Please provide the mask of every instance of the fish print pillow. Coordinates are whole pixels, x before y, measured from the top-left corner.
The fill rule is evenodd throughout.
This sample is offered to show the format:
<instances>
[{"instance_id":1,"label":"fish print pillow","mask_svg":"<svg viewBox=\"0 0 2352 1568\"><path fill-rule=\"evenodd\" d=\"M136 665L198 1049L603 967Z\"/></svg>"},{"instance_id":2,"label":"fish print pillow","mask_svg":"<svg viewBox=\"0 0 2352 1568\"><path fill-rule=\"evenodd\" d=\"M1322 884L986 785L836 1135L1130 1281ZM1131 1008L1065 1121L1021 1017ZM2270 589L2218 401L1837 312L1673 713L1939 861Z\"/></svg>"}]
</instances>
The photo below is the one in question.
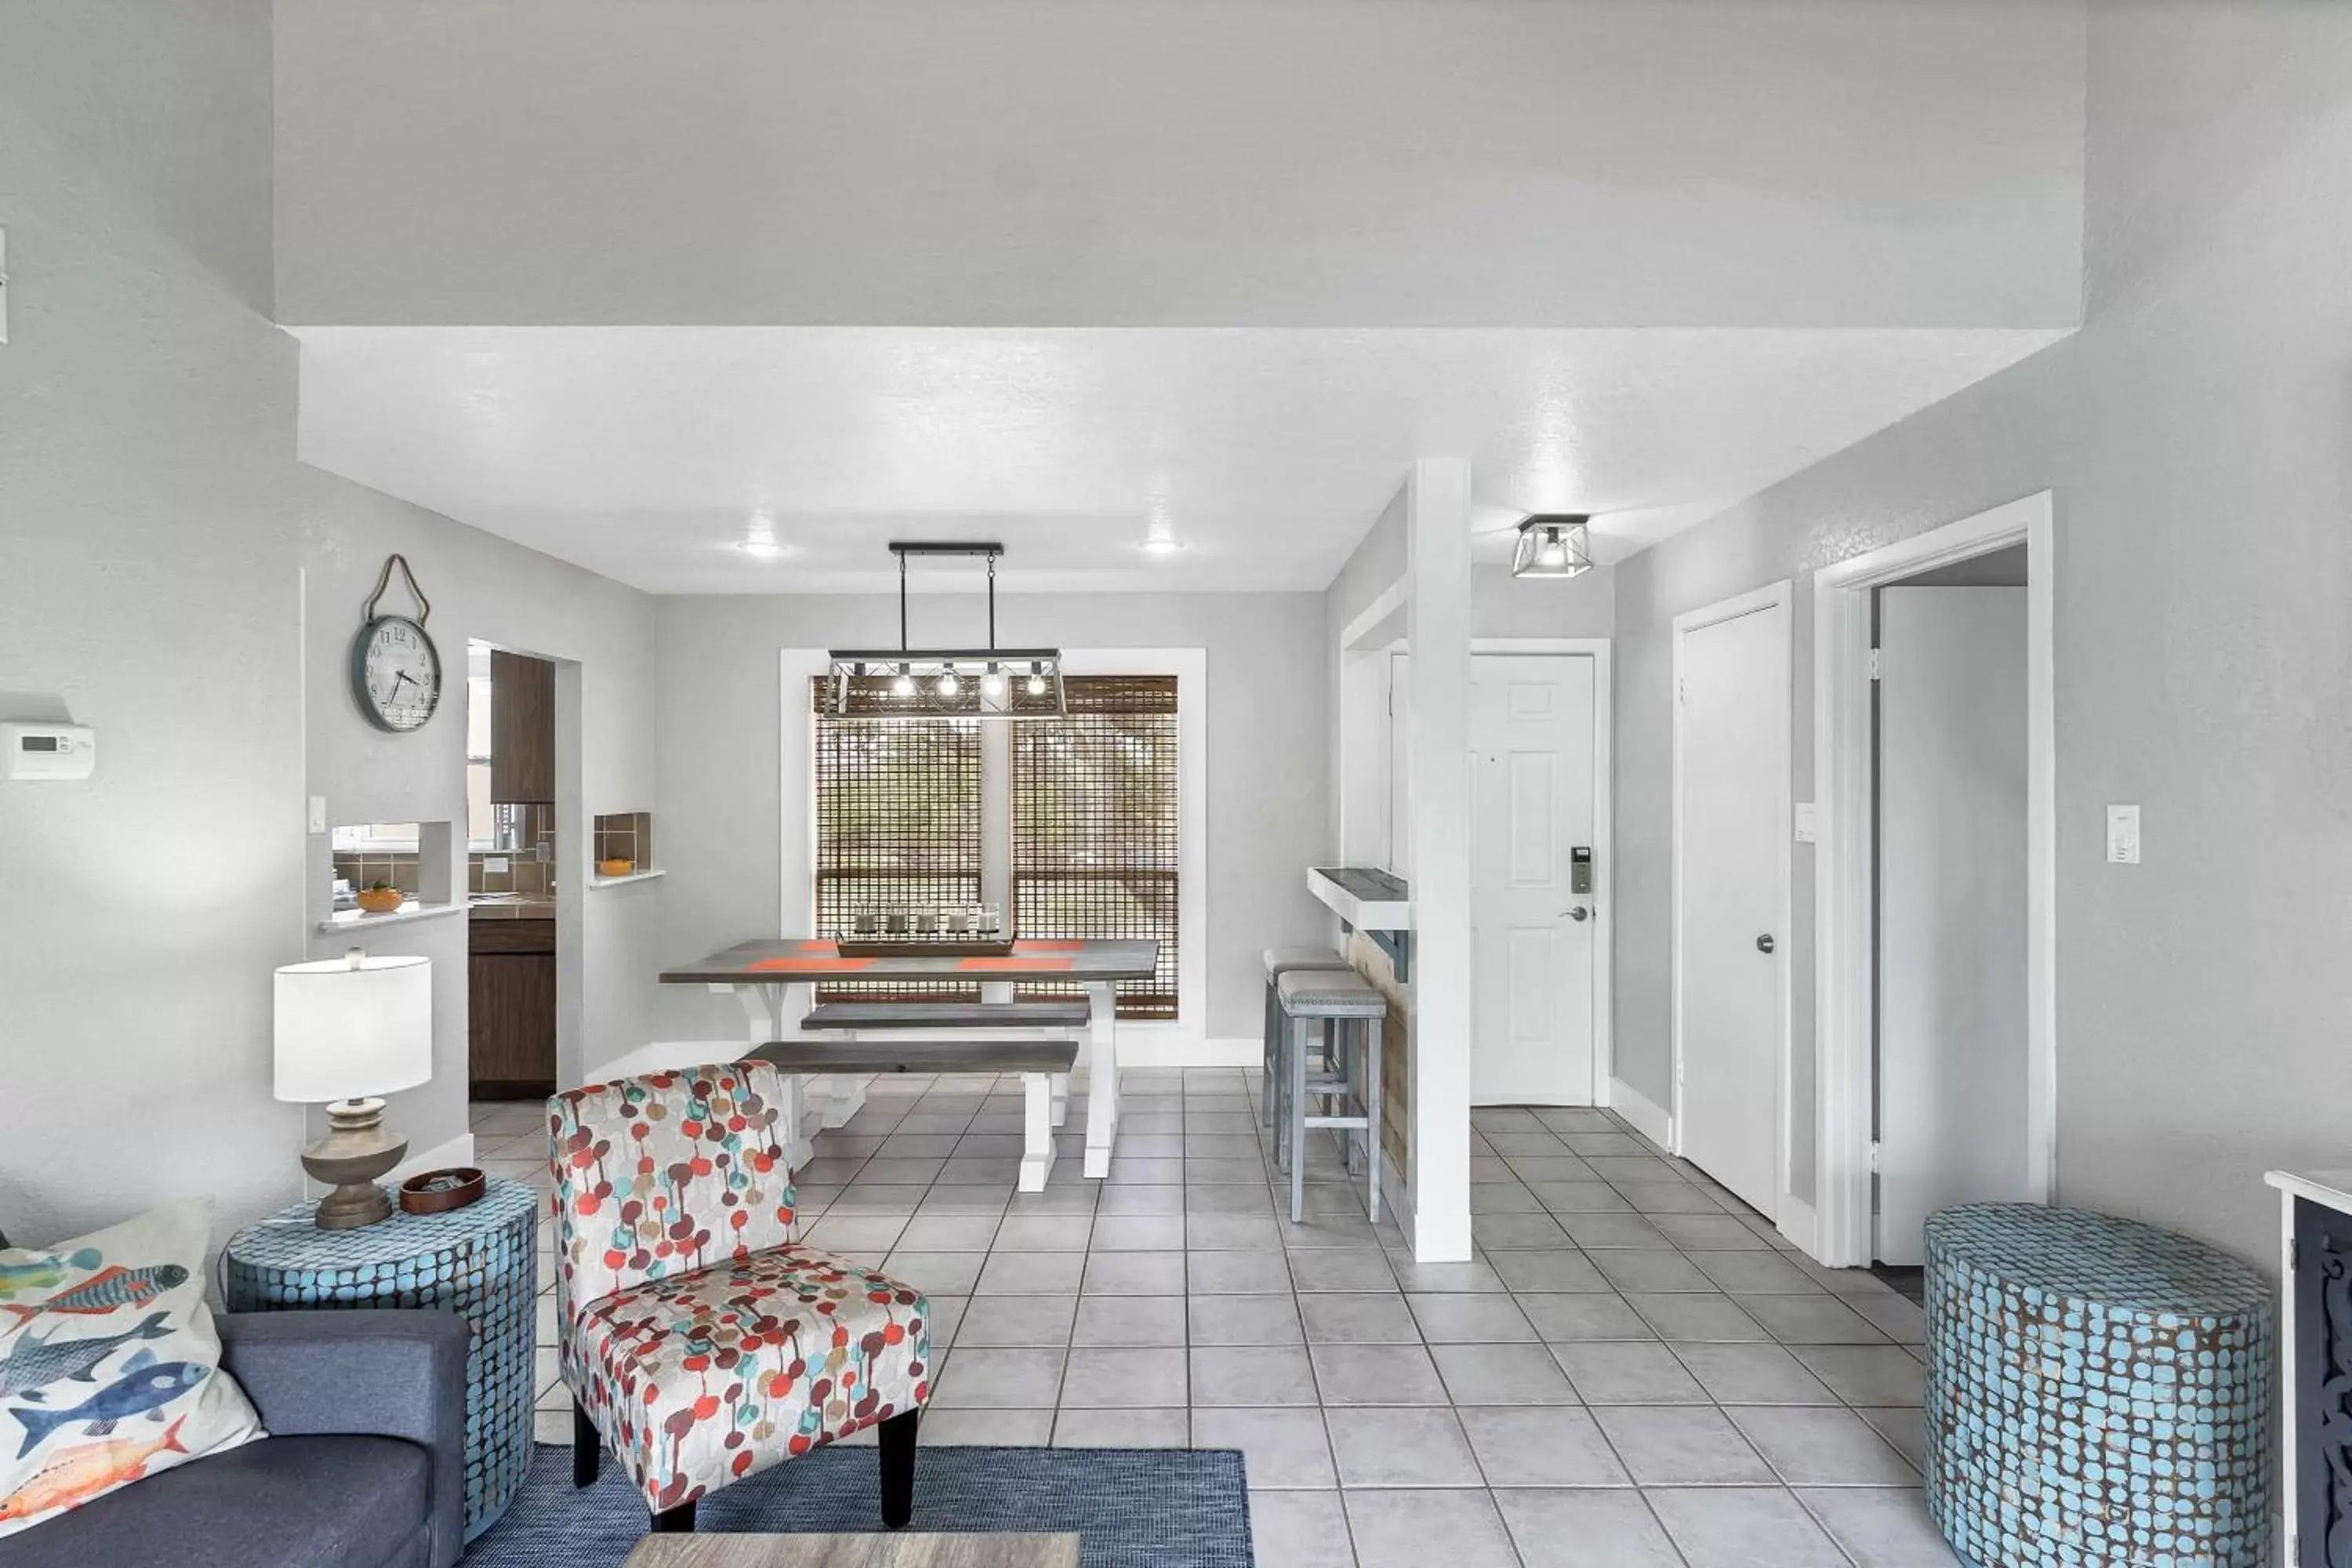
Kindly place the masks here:
<instances>
[{"instance_id":1,"label":"fish print pillow","mask_svg":"<svg viewBox=\"0 0 2352 1568\"><path fill-rule=\"evenodd\" d=\"M211 1230L211 1205L202 1200L162 1207L132 1221L48 1248L0 1247L0 1539L134 1481L266 1435L249 1402L220 1366L221 1343L205 1297L204 1258Z\"/></svg>"}]
</instances>

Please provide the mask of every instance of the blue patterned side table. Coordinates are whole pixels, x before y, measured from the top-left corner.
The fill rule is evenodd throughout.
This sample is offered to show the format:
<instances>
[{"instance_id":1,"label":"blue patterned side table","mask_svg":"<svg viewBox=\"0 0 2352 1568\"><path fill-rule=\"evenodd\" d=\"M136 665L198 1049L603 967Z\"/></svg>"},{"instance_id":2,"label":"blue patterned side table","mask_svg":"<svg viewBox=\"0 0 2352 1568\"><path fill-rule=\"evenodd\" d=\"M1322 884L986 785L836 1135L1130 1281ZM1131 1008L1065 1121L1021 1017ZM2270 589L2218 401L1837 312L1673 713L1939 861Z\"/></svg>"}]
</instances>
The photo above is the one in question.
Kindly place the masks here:
<instances>
[{"instance_id":1,"label":"blue patterned side table","mask_svg":"<svg viewBox=\"0 0 2352 1568\"><path fill-rule=\"evenodd\" d=\"M1958 1553L1981 1568L2252 1568L2271 1563L2273 1352L2272 1290L2262 1274L2228 1254L2154 1227L2082 1210L2010 1203L1952 1206L1926 1222L1927 1494L1928 1510Z\"/></svg>"},{"instance_id":2,"label":"blue patterned side table","mask_svg":"<svg viewBox=\"0 0 2352 1568\"><path fill-rule=\"evenodd\" d=\"M310 1202L286 1208L238 1232L228 1245L226 1301L231 1310L435 1307L455 1310L474 1331L468 1360L466 1537L470 1541L498 1519L518 1490L530 1458L533 1436L537 1193L527 1184L494 1179L477 1203L448 1213L421 1216L400 1212L376 1225L333 1232L317 1228Z\"/></svg>"}]
</instances>

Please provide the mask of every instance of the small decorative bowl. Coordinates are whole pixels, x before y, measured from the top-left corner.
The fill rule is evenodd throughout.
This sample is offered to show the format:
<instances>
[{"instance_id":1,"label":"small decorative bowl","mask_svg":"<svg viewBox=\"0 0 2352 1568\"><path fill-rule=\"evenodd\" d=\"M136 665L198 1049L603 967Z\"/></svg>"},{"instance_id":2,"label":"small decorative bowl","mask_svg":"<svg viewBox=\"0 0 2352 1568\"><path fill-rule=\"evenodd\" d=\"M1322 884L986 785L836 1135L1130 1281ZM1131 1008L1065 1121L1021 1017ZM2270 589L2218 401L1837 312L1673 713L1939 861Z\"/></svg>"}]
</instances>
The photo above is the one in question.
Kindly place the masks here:
<instances>
[{"instance_id":1,"label":"small decorative bowl","mask_svg":"<svg viewBox=\"0 0 2352 1568\"><path fill-rule=\"evenodd\" d=\"M392 912L399 909L405 898L405 894L396 889L362 890L355 895L358 907L365 913L377 914Z\"/></svg>"},{"instance_id":2,"label":"small decorative bowl","mask_svg":"<svg viewBox=\"0 0 2352 1568\"><path fill-rule=\"evenodd\" d=\"M399 1191L399 1205L404 1212L422 1215L442 1213L467 1206L482 1197L486 1189L486 1177L478 1168L461 1167L423 1173L402 1183Z\"/></svg>"},{"instance_id":3,"label":"small decorative bowl","mask_svg":"<svg viewBox=\"0 0 2352 1568\"><path fill-rule=\"evenodd\" d=\"M635 868L635 860L624 858L610 858L598 861L597 868L600 874L608 877L619 877L632 874Z\"/></svg>"}]
</instances>

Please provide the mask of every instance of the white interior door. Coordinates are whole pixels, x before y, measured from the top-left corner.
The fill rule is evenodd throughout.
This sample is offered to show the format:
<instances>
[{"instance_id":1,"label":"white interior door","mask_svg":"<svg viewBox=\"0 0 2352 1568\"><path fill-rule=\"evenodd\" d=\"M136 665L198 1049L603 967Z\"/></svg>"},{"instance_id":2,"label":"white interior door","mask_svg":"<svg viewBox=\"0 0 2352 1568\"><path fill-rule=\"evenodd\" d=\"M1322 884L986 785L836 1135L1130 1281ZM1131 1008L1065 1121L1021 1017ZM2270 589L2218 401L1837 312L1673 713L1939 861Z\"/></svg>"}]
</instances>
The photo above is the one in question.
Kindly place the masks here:
<instances>
[{"instance_id":1,"label":"white interior door","mask_svg":"<svg viewBox=\"0 0 2352 1568\"><path fill-rule=\"evenodd\" d=\"M1778 1218L1782 1102L1780 1060L1790 934L1785 926L1790 772L1790 616L1785 602L1677 632L1677 822L1675 975L1679 1039L1677 1151L1761 1213Z\"/></svg>"},{"instance_id":2,"label":"white interior door","mask_svg":"<svg viewBox=\"0 0 2352 1568\"><path fill-rule=\"evenodd\" d=\"M1593 847L1594 660L1589 656L1478 655L1471 660L1473 992L1472 1104L1592 1104L1595 930L1592 897L1570 892L1572 849Z\"/></svg>"},{"instance_id":3,"label":"white interior door","mask_svg":"<svg viewBox=\"0 0 2352 1568\"><path fill-rule=\"evenodd\" d=\"M1888 1264L1923 1261L1922 1226L1929 1213L1953 1203L2032 1199L2028 1179L2028 774L2027 591L2020 586L1882 589L1878 702L1878 1101L1880 1157L1874 1256Z\"/></svg>"}]
</instances>

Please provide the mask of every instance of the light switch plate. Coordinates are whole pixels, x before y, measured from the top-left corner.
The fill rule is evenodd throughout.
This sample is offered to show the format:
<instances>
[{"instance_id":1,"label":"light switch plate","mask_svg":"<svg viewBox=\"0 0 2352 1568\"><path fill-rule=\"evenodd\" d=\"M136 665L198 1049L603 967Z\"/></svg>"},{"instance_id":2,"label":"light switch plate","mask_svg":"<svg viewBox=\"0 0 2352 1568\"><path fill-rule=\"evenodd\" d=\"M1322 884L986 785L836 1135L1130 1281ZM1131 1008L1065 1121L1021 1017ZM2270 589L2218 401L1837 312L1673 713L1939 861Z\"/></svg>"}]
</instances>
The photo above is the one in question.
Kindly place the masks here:
<instances>
[{"instance_id":1,"label":"light switch plate","mask_svg":"<svg viewBox=\"0 0 2352 1568\"><path fill-rule=\"evenodd\" d=\"M1795 803L1793 809L1794 837L1797 842L1812 843L1817 841L1816 810L1815 803Z\"/></svg>"},{"instance_id":2,"label":"light switch plate","mask_svg":"<svg viewBox=\"0 0 2352 1568\"><path fill-rule=\"evenodd\" d=\"M2140 807L2136 804L2110 804L2106 809L2106 860L2116 864L2139 864L2141 860L2141 837Z\"/></svg>"},{"instance_id":3,"label":"light switch plate","mask_svg":"<svg viewBox=\"0 0 2352 1568\"><path fill-rule=\"evenodd\" d=\"M329 831L327 796L308 796L307 831L311 834L320 834Z\"/></svg>"}]
</instances>

